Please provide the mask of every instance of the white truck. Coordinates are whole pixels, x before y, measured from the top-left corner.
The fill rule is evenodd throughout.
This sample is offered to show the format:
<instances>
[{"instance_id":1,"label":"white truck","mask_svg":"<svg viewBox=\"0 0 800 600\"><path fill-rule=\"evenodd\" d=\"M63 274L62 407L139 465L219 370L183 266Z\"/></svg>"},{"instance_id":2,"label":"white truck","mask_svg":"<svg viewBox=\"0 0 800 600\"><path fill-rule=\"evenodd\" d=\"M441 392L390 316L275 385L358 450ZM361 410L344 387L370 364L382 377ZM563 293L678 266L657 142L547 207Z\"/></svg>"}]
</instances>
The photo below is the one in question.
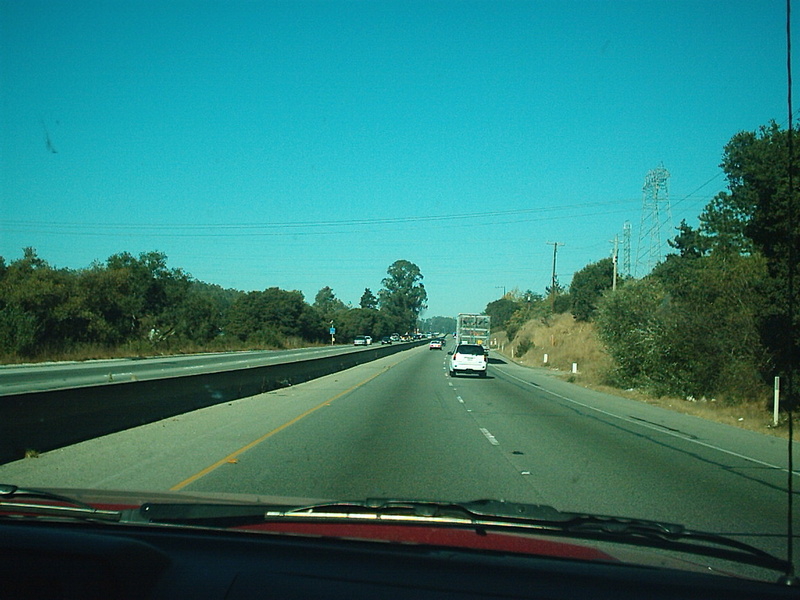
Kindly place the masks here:
<instances>
[{"instance_id":1,"label":"white truck","mask_svg":"<svg viewBox=\"0 0 800 600\"><path fill-rule=\"evenodd\" d=\"M487 351L489 346L490 324L490 316L482 314L475 314L461 313L457 316L456 331L456 342L459 343L482 345Z\"/></svg>"}]
</instances>

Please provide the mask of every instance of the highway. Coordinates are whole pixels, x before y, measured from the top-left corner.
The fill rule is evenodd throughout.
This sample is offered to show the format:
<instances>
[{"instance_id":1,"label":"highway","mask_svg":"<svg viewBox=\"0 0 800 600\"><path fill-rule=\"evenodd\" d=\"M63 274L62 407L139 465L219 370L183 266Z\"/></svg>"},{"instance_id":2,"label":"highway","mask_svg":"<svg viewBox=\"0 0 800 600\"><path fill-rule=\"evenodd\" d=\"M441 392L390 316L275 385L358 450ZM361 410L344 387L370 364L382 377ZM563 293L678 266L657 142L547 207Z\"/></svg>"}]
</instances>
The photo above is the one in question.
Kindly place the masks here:
<instances>
[{"instance_id":1,"label":"highway","mask_svg":"<svg viewBox=\"0 0 800 600\"><path fill-rule=\"evenodd\" d=\"M350 352L364 351L365 346L340 346L315 347L289 350L252 351L163 356L159 357L118 359L15 365L0 365L0 395L4 395L128 381L139 381L254 367L296 360L300 360Z\"/></svg>"},{"instance_id":2,"label":"highway","mask_svg":"<svg viewBox=\"0 0 800 600\"><path fill-rule=\"evenodd\" d=\"M493 353L487 379L471 376L447 377L444 353L422 346L296 386L215 406L0 466L0 482L45 487L222 492L321 499L358 499L380 497L463 500L493 498L552 505L559 509L662 520L736 536L778 554L785 555L786 479L786 446L783 440L718 424L568 384L544 369L522 368Z\"/></svg>"}]
</instances>

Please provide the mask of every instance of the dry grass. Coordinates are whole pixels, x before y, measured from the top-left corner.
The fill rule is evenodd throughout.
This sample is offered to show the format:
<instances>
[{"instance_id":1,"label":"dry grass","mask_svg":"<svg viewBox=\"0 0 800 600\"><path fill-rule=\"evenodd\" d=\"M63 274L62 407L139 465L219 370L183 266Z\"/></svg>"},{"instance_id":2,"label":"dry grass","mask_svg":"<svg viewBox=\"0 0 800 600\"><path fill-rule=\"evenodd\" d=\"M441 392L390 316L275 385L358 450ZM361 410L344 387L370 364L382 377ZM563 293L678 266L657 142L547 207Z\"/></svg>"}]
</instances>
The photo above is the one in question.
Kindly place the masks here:
<instances>
[{"instance_id":1,"label":"dry grass","mask_svg":"<svg viewBox=\"0 0 800 600\"><path fill-rule=\"evenodd\" d=\"M501 354L524 366L548 367L563 374L564 379L584 387L632 399L676 411L762 433L788 438L788 427L784 414L778 425L773 427L772 412L765 409L763 399L731 406L712 400L688 400L672 397L655 397L638 390L623 390L606 385L604 375L612 365L612 361L605 351L597 338L593 324L576 322L570 314L555 316L545 322L539 321L530 321L523 326L513 341L509 343L503 332L491 335L493 344ZM521 357L516 357L518 344L525 339L532 339L534 346ZM577 365L577 373L572 373L573 362Z\"/></svg>"},{"instance_id":2,"label":"dry grass","mask_svg":"<svg viewBox=\"0 0 800 600\"><path fill-rule=\"evenodd\" d=\"M0 364L18 364L65 361L80 361L104 359L131 358L138 358L220 352L256 350L271 350L282 349L275 346L244 343L237 340L217 340L205 346L189 342L182 342L153 344L148 341L142 340L115 347L110 347L99 345L82 345L68 351L48 352L36 357L32 357L13 355L0 355ZM290 337L285 340L283 349L295 349L304 347L326 345L321 343L309 343L298 337Z\"/></svg>"},{"instance_id":3,"label":"dry grass","mask_svg":"<svg viewBox=\"0 0 800 600\"><path fill-rule=\"evenodd\" d=\"M602 373L611 367L611 361L597 340L593 324L576 322L569 313L555 316L546 322L538 321L529 321L519 331L513 342L509 343L503 334L495 336L498 347L504 355L515 357L516 362L528 366L547 366L554 369L571 373L573 364L577 365L576 379L598 382L602 380ZM521 357L516 356L519 343L525 339L530 339L534 346Z\"/></svg>"}]
</instances>

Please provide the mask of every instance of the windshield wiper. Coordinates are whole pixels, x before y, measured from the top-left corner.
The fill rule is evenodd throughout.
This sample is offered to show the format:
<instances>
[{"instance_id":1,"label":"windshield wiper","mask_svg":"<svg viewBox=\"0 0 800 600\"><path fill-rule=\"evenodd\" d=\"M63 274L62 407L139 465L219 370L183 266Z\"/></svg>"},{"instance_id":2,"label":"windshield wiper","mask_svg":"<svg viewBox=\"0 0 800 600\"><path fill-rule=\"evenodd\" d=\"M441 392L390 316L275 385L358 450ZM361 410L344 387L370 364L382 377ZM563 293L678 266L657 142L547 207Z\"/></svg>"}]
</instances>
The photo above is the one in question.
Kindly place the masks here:
<instances>
[{"instance_id":1,"label":"windshield wiper","mask_svg":"<svg viewBox=\"0 0 800 600\"><path fill-rule=\"evenodd\" d=\"M21 488L10 484L0 484L0 513L59 517L86 520L97 520L119 522L122 518L122 512L97 509L88 504L69 497L47 491ZM51 503L31 503L30 500L42 500Z\"/></svg>"},{"instance_id":2,"label":"windshield wiper","mask_svg":"<svg viewBox=\"0 0 800 600\"><path fill-rule=\"evenodd\" d=\"M229 527L281 520L307 521L367 521L400 524L425 524L431 526L473 528L479 531L513 529L579 539L584 539L654 548L708 556L785 572L788 566L786 561L749 544L721 535L689 529L679 524L655 521L559 511L552 506L491 500L480 500L465 502L441 502L378 498L361 501L330 502L303 506L271 505L194 504L178 503L173 504L147 503L140 508L140 516L149 522L214 527Z\"/></svg>"}]
</instances>

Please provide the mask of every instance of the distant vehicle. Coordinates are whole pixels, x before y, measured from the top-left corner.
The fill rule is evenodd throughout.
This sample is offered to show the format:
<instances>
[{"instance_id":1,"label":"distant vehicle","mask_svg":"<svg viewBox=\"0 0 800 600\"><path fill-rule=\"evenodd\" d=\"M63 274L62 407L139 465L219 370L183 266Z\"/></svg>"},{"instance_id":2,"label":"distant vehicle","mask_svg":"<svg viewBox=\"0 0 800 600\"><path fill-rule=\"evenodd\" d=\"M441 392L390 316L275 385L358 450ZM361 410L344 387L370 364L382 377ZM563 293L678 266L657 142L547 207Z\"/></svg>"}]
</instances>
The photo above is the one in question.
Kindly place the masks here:
<instances>
[{"instance_id":1,"label":"distant vehicle","mask_svg":"<svg viewBox=\"0 0 800 600\"><path fill-rule=\"evenodd\" d=\"M399 334L395 333L391 335L390 338L392 342L399 342L401 339Z\"/></svg>"},{"instance_id":2,"label":"distant vehicle","mask_svg":"<svg viewBox=\"0 0 800 600\"><path fill-rule=\"evenodd\" d=\"M431 339L430 343L429 344L429 349L434 350L432 349L437 349L441 350L443 346L442 341L441 339Z\"/></svg>"},{"instance_id":3,"label":"distant vehicle","mask_svg":"<svg viewBox=\"0 0 800 600\"><path fill-rule=\"evenodd\" d=\"M488 347L489 343L488 339L490 332L490 315L460 313L457 317L457 325L456 338L459 344L476 344Z\"/></svg>"},{"instance_id":4,"label":"distant vehicle","mask_svg":"<svg viewBox=\"0 0 800 600\"><path fill-rule=\"evenodd\" d=\"M476 373L481 377L486 377L488 359L484 347L478 344L467 344L459 343L453 353L449 357L449 373L451 377L455 377L459 373Z\"/></svg>"},{"instance_id":5,"label":"distant vehicle","mask_svg":"<svg viewBox=\"0 0 800 600\"><path fill-rule=\"evenodd\" d=\"M367 345L373 344L372 343L373 340L371 336L367 335L368 336L364 336L367 342Z\"/></svg>"},{"instance_id":6,"label":"distant vehicle","mask_svg":"<svg viewBox=\"0 0 800 600\"><path fill-rule=\"evenodd\" d=\"M385 336L381 338L380 343L383 344L387 344L391 345L392 343L392 341L390 337L389 336Z\"/></svg>"},{"instance_id":7,"label":"distant vehicle","mask_svg":"<svg viewBox=\"0 0 800 600\"><path fill-rule=\"evenodd\" d=\"M354 340L354 345L368 345L368 343L367 336L359 335L361 336L356 336Z\"/></svg>"}]
</instances>

